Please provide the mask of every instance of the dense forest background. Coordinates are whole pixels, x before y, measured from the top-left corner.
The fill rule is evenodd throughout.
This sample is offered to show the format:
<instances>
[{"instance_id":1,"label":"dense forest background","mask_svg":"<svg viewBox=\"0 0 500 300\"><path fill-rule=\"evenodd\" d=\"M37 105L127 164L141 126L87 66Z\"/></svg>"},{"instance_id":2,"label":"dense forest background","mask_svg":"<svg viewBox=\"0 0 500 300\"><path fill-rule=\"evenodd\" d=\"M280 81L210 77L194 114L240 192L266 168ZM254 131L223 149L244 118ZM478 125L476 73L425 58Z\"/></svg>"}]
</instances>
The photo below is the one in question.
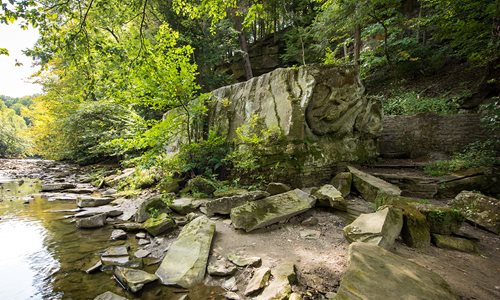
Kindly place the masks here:
<instances>
[{"instance_id":1,"label":"dense forest background","mask_svg":"<svg viewBox=\"0 0 500 300\"><path fill-rule=\"evenodd\" d=\"M36 26L40 32L40 39L34 47L25 51L43 68L37 76L45 88L42 95L17 99L2 97L0 104L0 156L38 155L48 158L90 163L107 160L164 168L194 175L198 173L213 175L226 165L234 165L249 169L255 168L259 161L254 157L230 154L234 149L221 138L208 133L195 134L192 123L201 119L210 100L209 92L216 88L250 78L277 67L290 67L308 64L353 64L358 67L368 95L382 100L385 114L410 114L427 111L446 114L467 110L483 111L486 125L498 129L499 101L500 0L375 0L370 1L336 0L249 1L243 0L171 0L167 1L145 0L49 0L40 2L27 0L2 3L0 22L11 24L17 20L24 26ZM188 139L176 159L164 157L166 146L182 133ZM266 135L257 139L241 136L239 142L251 144L256 150Z\"/></svg>"}]
</instances>

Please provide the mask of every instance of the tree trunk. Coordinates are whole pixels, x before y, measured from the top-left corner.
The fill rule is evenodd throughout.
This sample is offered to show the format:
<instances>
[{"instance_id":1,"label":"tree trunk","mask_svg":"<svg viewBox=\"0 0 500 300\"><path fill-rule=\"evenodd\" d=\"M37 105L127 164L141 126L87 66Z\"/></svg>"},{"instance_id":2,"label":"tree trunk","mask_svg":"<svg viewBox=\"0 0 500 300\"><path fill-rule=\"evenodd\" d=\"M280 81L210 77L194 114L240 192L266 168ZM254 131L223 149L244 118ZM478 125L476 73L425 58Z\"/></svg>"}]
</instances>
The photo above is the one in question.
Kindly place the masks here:
<instances>
[{"instance_id":1,"label":"tree trunk","mask_svg":"<svg viewBox=\"0 0 500 300\"><path fill-rule=\"evenodd\" d=\"M237 15L234 11L233 13L233 17L235 26L235 29L238 33L238 37L243 58L244 62L244 68L247 81L248 80L252 78L253 78L253 74L250 59L249 60L248 46L245 33L243 29L242 21L242 17Z\"/></svg>"},{"instance_id":2,"label":"tree trunk","mask_svg":"<svg viewBox=\"0 0 500 300\"><path fill-rule=\"evenodd\" d=\"M361 42L361 27L359 24L355 26L354 39L354 58L356 67L359 68L360 64L360 60Z\"/></svg>"}]
</instances>

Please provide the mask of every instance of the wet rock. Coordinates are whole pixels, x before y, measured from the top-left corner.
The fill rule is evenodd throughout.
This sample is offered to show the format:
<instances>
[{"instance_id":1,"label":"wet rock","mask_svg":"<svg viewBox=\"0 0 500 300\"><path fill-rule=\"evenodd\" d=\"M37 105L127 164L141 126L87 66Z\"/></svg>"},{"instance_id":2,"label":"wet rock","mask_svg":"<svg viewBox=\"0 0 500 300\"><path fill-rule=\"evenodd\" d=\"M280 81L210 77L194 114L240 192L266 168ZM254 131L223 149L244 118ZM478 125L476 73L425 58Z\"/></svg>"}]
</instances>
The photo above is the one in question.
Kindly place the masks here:
<instances>
[{"instance_id":1,"label":"wet rock","mask_svg":"<svg viewBox=\"0 0 500 300\"><path fill-rule=\"evenodd\" d=\"M94 216L83 218L81 218L76 220L76 224L77 228L86 229L90 229L103 227L106 223L106 214L99 214Z\"/></svg>"},{"instance_id":2,"label":"wet rock","mask_svg":"<svg viewBox=\"0 0 500 300\"><path fill-rule=\"evenodd\" d=\"M293 262L283 262L271 271L273 278L268 286L264 288L263 292L259 296L254 299L256 300L283 299L287 299L292 292L292 288L291 285L297 283L297 279L295 271L295 266Z\"/></svg>"},{"instance_id":3,"label":"wet rock","mask_svg":"<svg viewBox=\"0 0 500 300\"><path fill-rule=\"evenodd\" d=\"M124 230L118 229L114 230L113 230L111 234L110 240L123 240L127 239L127 234Z\"/></svg>"},{"instance_id":4,"label":"wet rock","mask_svg":"<svg viewBox=\"0 0 500 300\"><path fill-rule=\"evenodd\" d=\"M184 197L186 198L181 198L175 199L168 205L171 209L181 215L185 215L196 210L201 204L200 202L193 198L188 198Z\"/></svg>"},{"instance_id":5,"label":"wet rock","mask_svg":"<svg viewBox=\"0 0 500 300\"><path fill-rule=\"evenodd\" d=\"M211 276L225 276L234 275L238 268L226 260L224 259L216 259L215 257L211 257L208 264L207 271Z\"/></svg>"},{"instance_id":6,"label":"wet rock","mask_svg":"<svg viewBox=\"0 0 500 300\"><path fill-rule=\"evenodd\" d=\"M459 237L444 235L436 234L432 234L432 240L436 247L441 248L455 250L470 253L478 253L479 249L477 243L471 240Z\"/></svg>"},{"instance_id":7,"label":"wet rock","mask_svg":"<svg viewBox=\"0 0 500 300\"><path fill-rule=\"evenodd\" d=\"M270 194L268 195L274 195L283 193L287 192L291 190L290 186L287 185L282 183L272 182L270 183L269 183L266 189L266 192Z\"/></svg>"},{"instance_id":8,"label":"wet rock","mask_svg":"<svg viewBox=\"0 0 500 300\"><path fill-rule=\"evenodd\" d=\"M308 194L298 189L296 189L291 191L266 198L258 201L250 202L232 209L230 214L233 225L236 228L244 229L247 232L279 222L287 220L292 217L308 210L314 206L315 200Z\"/></svg>"},{"instance_id":9,"label":"wet rock","mask_svg":"<svg viewBox=\"0 0 500 300\"><path fill-rule=\"evenodd\" d=\"M175 223L171 217L167 214L163 213L158 216L159 217L154 218L150 218L143 224L142 228L146 230L150 235L156 236L165 232L170 229L176 228L175 227Z\"/></svg>"},{"instance_id":10,"label":"wet rock","mask_svg":"<svg viewBox=\"0 0 500 300\"><path fill-rule=\"evenodd\" d=\"M392 195L401 195L401 190L396 186L381 179L359 170L351 166L347 166L352 175L352 184L365 200L370 202L374 202L378 193L381 192L385 194Z\"/></svg>"},{"instance_id":11,"label":"wet rock","mask_svg":"<svg viewBox=\"0 0 500 300\"><path fill-rule=\"evenodd\" d=\"M146 257L151 254L151 251L144 249L141 249L137 250L134 254L134 256L138 258L142 258Z\"/></svg>"},{"instance_id":12,"label":"wet rock","mask_svg":"<svg viewBox=\"0 0 500 300\"><path fill-rule=\"evenodd\" d=\"M337 190L339 190L342 196L346 197L350 194L352 182L352 174L349 172L343 172L336 174L329 184L333 185Z\"/></svg>"},{"instance_id":13,"label":"wet rock","mask_svg":"<svg viewBox=\"0 0 500 300\"><path fill-rule=\"evenodd\" d=\"M106 214L107 217L115 217L119 216L123 214L123 211L113 206L109 205L104 205L106 206L92 207L88 207L75 214L74 217L87 217L99 214Z\"/></svg>"},{"instance_id":14,"label":"wet rock","mask_svg":"<svg viewBox=\"0 0 500 300\"><path fill-rule=\"evenodd\" d=\"M128 255L128 251L129 247L127 246L114 246L107 249L106 250L101 256L103 257L116 256L124 256Z\"/></svg>"},{"instance_id":15,"label":"wet rock","mask_svg":"<svg viewBox=\"0 0 500 300\"><path fill-rule=\"evenodd\" d=\"M215 223L206 217L202 216L192 221L183 228L177 239L170 247L156 273L164 285L178 285L185 288L188 288L203 281L205 275L212 239L215 232Z\"/></svg>"},{"instance_id":16,"label":"wet rock","mask_svg":"<svg viewBox=\"0 0 500 300\"><path fill-rule=\"evenodd\" d=\"M229 255L228 256L228 260L240 267L252 266L253 267L257 266L261 264L261 258L259 257L252 257L241 255L234 253Z\"/></svg>"},{"instance_id":17,"label":"wet rock","mask_svg":"<svg viewBox=\"0 0 500 300\"><path fill-rule=\"evenodd\" d=\"M244 293L244 295L248 296L252 294L253 294L266 286L269 280L270 275L272 271L268 268L263 267L265 268L256 269L252 277L248 283Z\"/></svg>"},{"instance_id":18,"label":"wet rock","mask_svg":"<svg viewBox=\"0 0 500 300\"><path fill-rule=\"evenodd\" d=\"M67 183L52 183L50 184L42 184L41 191L42 192L46 192L61 191L63 190L76 188L76 186L75 184Z\"/></svg>"},{"instance_id":19,"label":"wet rock","mask_svg":"<svg viewBox=\"0 0 500 300\"><path fill-rule=\"evenodd\" d=\"M355 242L349 246L349 266L342 278L340 286L335 299L341 300L362 299L384 300L389 299L431 299L454 300L458 299L453 293L447 283L437 274L417 264L407 260L380 247L372 244Z\"/></svg>"},{"instance_id":20,"label":"wet rock","mask_svg":"<svg viewBox=\"0 0 500 300\"><path fill-rule=\"evenodd\" d=\"M138 244L138 245L143 246L151 243L150 242L150 241L146 239L139 239Z\"/></svg>"},{"instance_id":21,"label":"wet rock","mask_svg":"<svg viewBox=\"0 0 500 300\"><path fill-rule=\"evenodd\" d=\"M90 207L94 207L106 205L113 201L113 198L109 197L101 197L81 196L77 198L76 203L77 201L77 206L83 208Z\"/></svg>"},{"instance_id":22,"label":"wet rock","mask_svg":"<svg viewBox=\"0 0 500 300\"><path fill-rule=\"evenodd\" d=\"M206 210L206 216L212 216L216 214L223 214L227 215L230 214L232 208L245 204L246 202L255 201L269 196L269 193L261 191L251 191L253 192L248 192L244 194L226 197L222 197L217 199L207 201L205 204Z\"/></svg>"},{"instance_id":23,"label":"wet rock","mask_svg":"<svg viewBox=\"0 0 500 300\"><path fill-rule=\"evenodd\" d=\"M109 291L106 292L101 294L95 297L94 300L127 300L127 298L122 297L116 294Z\"/></svg>"},{"instance_id":24,"label":"wet rock","mask_svg":"<svg viewBox=\"0 0 500 300\"><path fill-rule=\"evenodd\" d=\"M168 213L169 211L167 204L163 200L163 195L155 195L150 197L149 197L144 200L140 203L134 216L136 222L142 223L143 222L150 218L150 210L154 209L162 213Z\"/></svg>"},{"instance_id":25,"label":"wet rock","mask_svg":"<svg viewBox=\"0 0 500 300\"><path fill-rule=\"evenodd\" d=\"M117 229L121 229L127 232L132 232L142 230L142 224L138 223L128 222L129 223L124 223L114 224L113 227Z\"/></svg>"},{"instance_id":26,"label":"wet rock","mask_svg":"<svg viewBox=\"0 0 500 300\"><path fill-rule=\"evenodd\" d=\"M449 202L449 205L454 208L459 210L467 220L478 225L483 228L496 234L500 234L500 200L495 198L486 196L478 192L462 191L454 199Z\"/></svg>"},{"instance_id":27,"label":"wet rock","mask_svg":"<svg viewBox=\"0 0 500 300\"><path fill-rule=\"evenodd\" d=\"M347 203L343 197L340 191L339 191L332 185L324 185L312 194L317 198L317 206L330 207L342 211L346 211L347 207Z\"/></svg>"},{"instance_id":28,"label":"wet rock","mask_svg":"<svg viewBox=\"0 0 500 300\"><path fill-rule=\"evenodd\" d=\"M102 263L100 259L99 261L98 261L93 265L84 271L88 274L94 273L100 270L102 266Z\"/></svg>"},{"instance_id":29,"label":"wet rock","mask_svg":"<svg viewBox=\"0 0 500 300\"><path fill-rule=\"evenodd\" d=\"M135 293L142 289L145 284L152 282L158 279L156 275L145 272L145 271L128 268L120 267L119 266L115 268L114 274L117 280L122 283L126 285L131 292Z\"/></svg>"},{"instance_id":30,"label":"wet rock","mask_svg":"<svg viewBox=\"0 0 500 300\"><path fill-rule=\"evenodd\" d=\"M103 256L102 258L101 256L101 261L104 266L127 266L130 264L130 260L129 256Z\"/></svg>"},{"instance_id":31,"label":"wet rock","mask_svg":"<svg viewBox=\"0 0 500 300\"><path fill-rule=\"evenodd\" d=\"M457 210L453 209L450 207L431 204L420 204L415 207L425 216L430 228L431 233L435 233L439 234L448 235L458 233L463 223L464 219L463 215Z\"/></svg>"},{"instance_id":32,"label":"wet rock","mask_svg":"<svg viewBox=\"0 0 500 300\"><path fill-rule=\"evenodd\" d=\"M389 207L387 207L374 213L368 214L362 214L348 226L344 227L344 235L349 242L353 242L357 241L374 244L389 249L393 247L396 238L400 235L403 224L402 210Z\"/></svg>"}]
</instances>

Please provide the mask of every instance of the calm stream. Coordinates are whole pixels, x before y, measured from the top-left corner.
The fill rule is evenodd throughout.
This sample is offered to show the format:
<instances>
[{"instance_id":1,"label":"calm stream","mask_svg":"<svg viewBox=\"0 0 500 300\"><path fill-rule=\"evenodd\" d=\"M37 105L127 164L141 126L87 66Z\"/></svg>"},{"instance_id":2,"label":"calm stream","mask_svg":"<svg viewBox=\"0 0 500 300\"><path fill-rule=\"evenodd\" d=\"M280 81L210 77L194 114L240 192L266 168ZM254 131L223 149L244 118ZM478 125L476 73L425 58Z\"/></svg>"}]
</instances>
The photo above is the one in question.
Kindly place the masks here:
<instances>
[{"instance_id":1,"label":"calm stream","mask_svg":"<svg viewBox=\"0 0 500 300\"><path fill-rule=\"evenodd\" d=\"M76 208L75 201L49 201L38 194L42 182L36 179L18 178L6 178L0 170L0 300L45 299L92 299L103 292L110 291L130 299L177 299L189 292L190 299L214 299L214 292L211 288L203 287L189 291L166 287L156 283L150 284L139 293L132 294L122 289L114 279L111 272L100 272L93 274L88 274L84 271L99 259L98 254L110 246L124 244L124 241L110 241L111 226L93 230L79 230L72 222L72 218L65 217L70 212L53 212L57 210L70 210ZM137 244L133 234L129 234L127 242L133 251ZM151 273L155 272L157 265L152 265L143 269Z\"/></svg>"}]
</instances>

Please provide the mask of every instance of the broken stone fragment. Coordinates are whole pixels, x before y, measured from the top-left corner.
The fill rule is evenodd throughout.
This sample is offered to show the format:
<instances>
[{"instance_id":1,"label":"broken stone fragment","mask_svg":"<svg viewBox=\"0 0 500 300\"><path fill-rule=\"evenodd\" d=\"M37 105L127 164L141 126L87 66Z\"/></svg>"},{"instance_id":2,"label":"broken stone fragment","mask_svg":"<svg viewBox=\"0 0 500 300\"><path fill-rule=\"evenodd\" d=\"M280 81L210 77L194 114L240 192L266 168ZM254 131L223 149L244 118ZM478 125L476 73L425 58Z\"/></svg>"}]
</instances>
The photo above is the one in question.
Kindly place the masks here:
<instances>
[{"instance_id":1,"label":"broken stone fragment","mask_svg":"<svg viewBox=\"0 0 500 300\"><path fill-rule=\"evenodd\" d=\"M237 271L237 267L225 259L216 259L215 257L211 257L208 264L207 271L211 276L227 276L232 275Z\"/></svg>"},{"instance_id":2,"label":"broken stone fragment","mask_svg":"<svg viewBox=\"0 0 500 300\"><path fill-rule=\"evenodd\" d=\"M261 257L252 257L241 255L234 253L229 255L228 256L228 260L240 267L252 266L256 266L260 265L261 261Z\"/></svg>"},{"instance_id":3,"label":"broken stone fragment","mask_svg":"<svg viewBox=\"0 0 500 300\"><path fill-rule=\"evenodd\" d=\"M218 198L213 200L210 200L205 203L206 215L210 217L216 214L230 214L232 208L245 204L246 202L255 201L269 196L269 193L261 191L253 191L238 195Z\"/></svg>"},{"instance_id":4,"label":"broken stone fragment","mask_svg":"<svg viewBox=\"0 0 500 300\"><path fill-rule=\"evenodd\" d=\"M353 242L357 241L374 244L382 247L388 249L392 248L396 239L400 234L403 224L403 218L402 211L396 208L386 207L374 213L368 214L362 214L348 226L344 227L344 235L349 242Z\"/></svg>"},{"instance_id":5,"label":"broken stone fragment","mask_svg":"<svg viewBox=\"0 0 500 300\"><path fill-rule=\"evenodd\" d=\"M478 192L462 191L454 199L449 202L449 205L454 208L459 210L467 220L478 225L483 228L496 234L500 234L500 200L492 197L486 196Z\"/></svg>"},{"instance_id":6,"label":"broken stone fragment","mask_svg":"<svg viewBox=\"0 0 500 300\"><path fill-rule=\"evenodd\" d=\"M116 266L114 273L116 279L120 282L126 285L131 292L135 293L142 289L145 284L152 282L158 279L156 275L145 272L145 271L128 268Z\"/></svg>"},{"instance_id":7,"label":"broken stone fragment","mask_svg":"<svg viewBox=\"0 0 500 300\"><path fill-rule=\"evenodd\" d=\"M166 254L160 266L156 272L162 283L166 285L178 285L182 287L187 288L202 282L204 278L207 266L208 257L210 250L213 237L215 233L215 223L204 216L195 219L188 224L183 228L176 241L173 242Z\"/></svg>"},{"instance_id":8,"label":"broken stone fragment","mask_svg":"<svg viewBox=\"0 0 500 300\"><path fill-rule=\"evenodd\" d=\"M263 292L257 297L256 296L255 300L282 299L287 299L292 292L292 287L291 285L296 283L297 279L295 271L295 266L293 262L287 261L279 264L273 269L270 271L273 277L271 281L268 286L264 288Z\"/></svg>"},{"instance_id":9,"label":"broken stone fragment","mask_svg":"<svg viewBox=\"0 0 500 300\"><path fill-rule=\"evenodd\" d=\"M255 293L265 287L268 283L271 272L272 271L268 268L264 267L263 268L257 269L248 283L244 293L247 297L248 296Z\"/></svg>"},{"instance_id":10,"label":"broken stone fragment","mask_svg":"<svg viewBox=\"0 0 500 300\"><path fill-rule=\"evenodd\" d=\"M342 211L346 211L347 207L347 203L343 197L340 191L339 191L332 185L324 185L312 194L316 197L318 206L326 207L330 207Z\"/></svg>"},{"instance_id":11,"label":"broken stone fragment","mask_svg":"<svg viewBox=\"0 0 500 300\"><path fill-rule=\"evenodd\" d=\"M432 240L436 247L441 248L455 250L463 252L472 253L479 253L479 248L477 243L471 240L459 237L444 235L436 234L432 234Z\"/></svg>"},{"instance_id":12,"label":"broken stone fragment","mask_svg":"<svg viewBox=\"0 0 500 300\"><path fill-rule=\"evenodd\" d=\"M364 172L357 169L351 166L347 166L352 175L352 183L354 187L361 195L365 200L370 202L374 202L379 192L390 195L401 195L401 190L397 186Z\"/></svg>"},{"instance_id":13,"label":"broken stone fragment","mask_svg":"<svg viewBox=\"0 0 500 300\"><path fill-rule=\"evenodd\" d=\"M430 204L419 204L415 207L425 216L430 228L430 232L439 234L448 235L458 233L463 223L464 218L460 211L447 206Z\"/></svg>"},{"instance_id":14,"label":"broken stone fragment","mask_svg":"<svg viewBox=\"0 0 500 300\"><path fill-rule=\"evenodd\" d=\"M290 186L287 185L282 183L272 182L270 183L269 183L266 189L266 192L270 194L271 196L274 195L283 193L287 192L291 190Z\"/></svg>"},{"instance_id":15,"label":"broken stone fragment","mask_svg":"<svg viewBox=\"0 0 500 300\"><path fill-rule=\"evenodd\" d=\"M352 181L352 174L349 172L343 172L336 174L329 184L333 185L337 190L339 190L342 196L346 197L350 194Z\"/></svg>"},{"instance_id":16,"label":"broken stone fragment","mask_svg":"<svg viewBox=\"0 0 500 300\"><path fill-rule=\"evenodd\" d=\"M426 299L457 300L458 298L451 290L448 284L437 274L413 262L407 260L376 245L367 243L356 242L349 245L349 265L347 270L343 276L335 299L340 300L365 299L381 300L392 299Z\"/></svg>"},{"instance_id":17,"label":"broken stone fragment","mask_svg":"<svg viewBox=\"0 0 500 300\"><path fill-rule=\"evenodd\" d=\"M285 193L274 195L258 201L248 202L247 203L232 209L230 216L234 227L237 228L243 229L247 232L276 223L287 220L292 217L308 210L314 206L316 200L308 194L299 189L296 189Z\"/></svg>"},{"instance_id":18,"label":"broken stone fragment","mask_svg":"<svg viewBox=\"0 0 500 300\"><path fill-rule=\"evenodd\" d=\"M109 291L106 292L101 294L95 297L94 300L127 300L127 298L125 298Z\"/></svg>"},{"instance_id":19,"label":"broken stone fragment","mask_svg":"<svg viewBox=\"0 0 500 300\"><path fill-rule=\"evenodd\" d=\"M163 213L158 216L159 217L154 218L150 218L143 224L142 228L146 230L150 235L156 236L165 232L170 229L176 228L175 227L175 223L173 219L167 214Z\"/></svg>"}]
</instances>

